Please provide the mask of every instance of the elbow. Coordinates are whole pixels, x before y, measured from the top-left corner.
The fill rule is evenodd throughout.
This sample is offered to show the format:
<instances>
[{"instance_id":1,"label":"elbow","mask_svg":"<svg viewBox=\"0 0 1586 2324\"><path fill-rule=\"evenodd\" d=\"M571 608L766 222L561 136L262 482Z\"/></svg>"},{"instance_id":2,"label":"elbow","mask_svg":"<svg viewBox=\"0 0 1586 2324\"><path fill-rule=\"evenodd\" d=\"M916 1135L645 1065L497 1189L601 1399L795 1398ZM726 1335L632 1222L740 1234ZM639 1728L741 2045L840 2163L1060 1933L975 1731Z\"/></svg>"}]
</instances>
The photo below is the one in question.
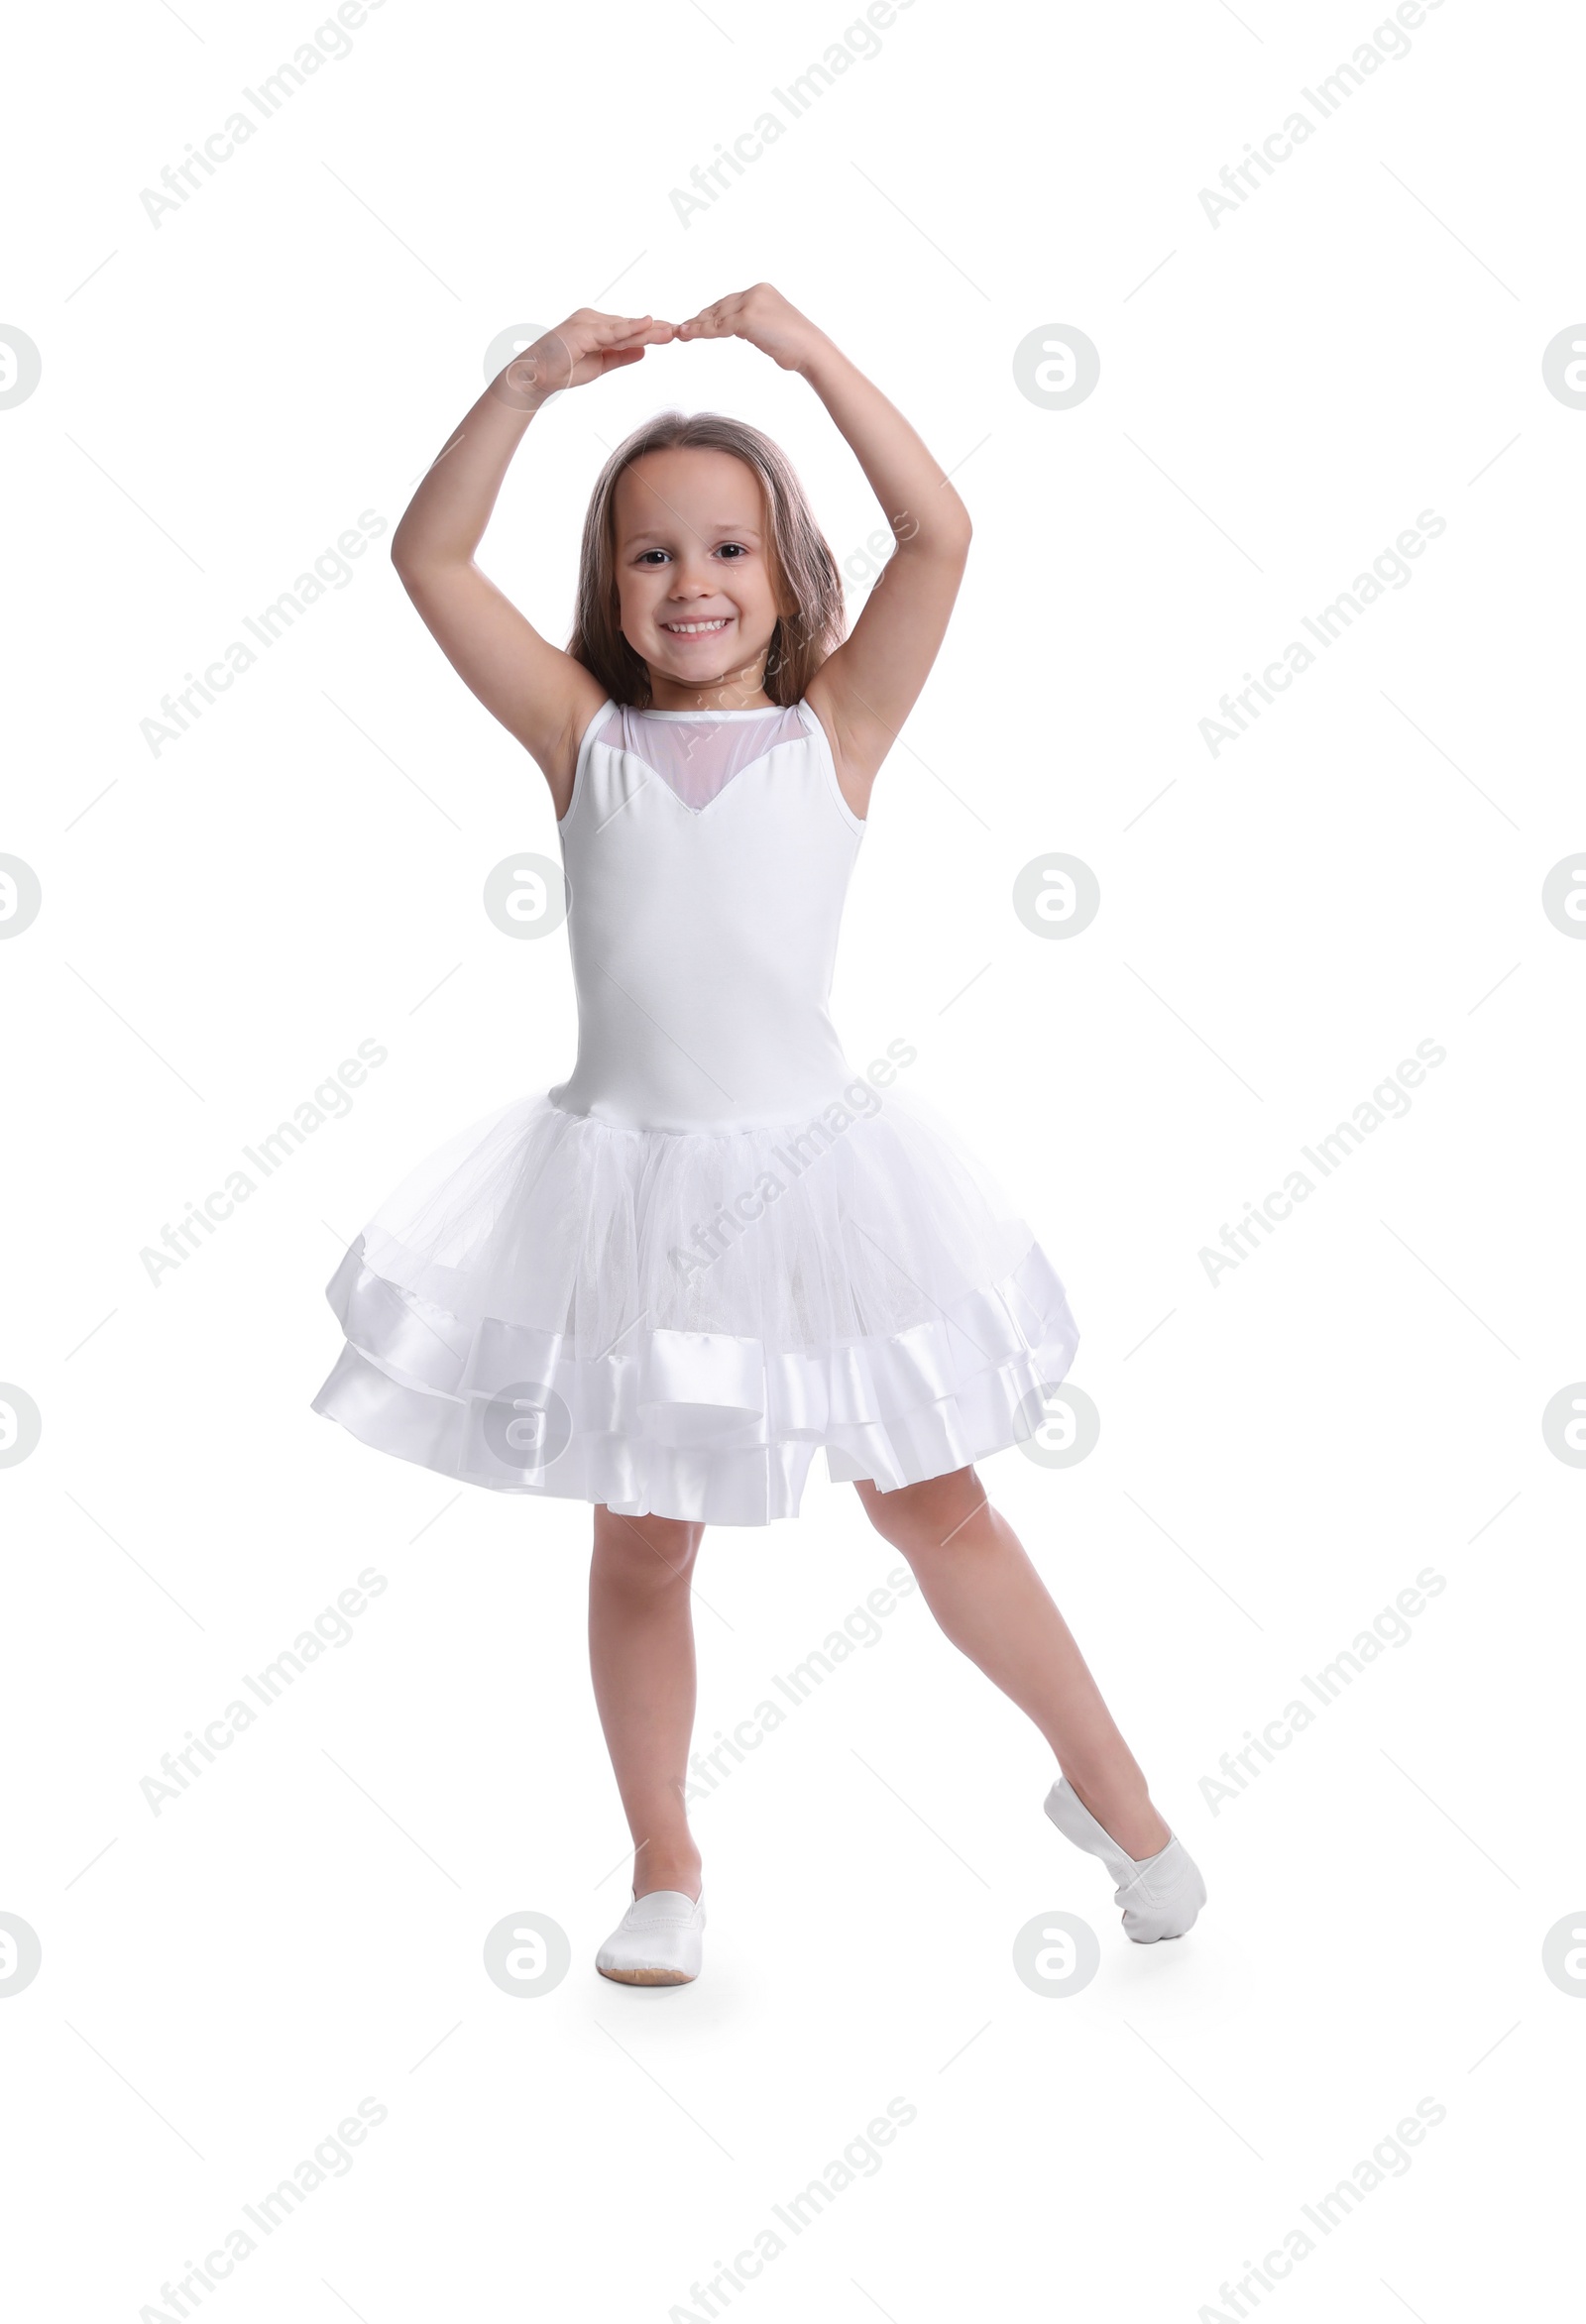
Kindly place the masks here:
<instances>
[{"instance_id":1,"label":"elbow","mask_svg":"<svg viewBox=\"0 0 1586 2324\"><path fill-rule=\"evenodd\" d=\"M427 576L455 566L467 566L472 561L470 548L464 543L436 538L432 527L428 532L411 524L405 514L398 522L392 536L389 553L391 564L404 584L410 588Z\"/></svg>"},{"instance_id":2,"label":"elbow","mask_svg":"<svg viewBox=\"0 0 1586 2324\"><path fill-rule=\"evenodd\" d=\"M401 579L405 582L412 567L412 544L405 531L406 520L404 516L396 525L392 536L389 552L391 564Z\"/></svg>"},{"instance_id":3,"label":"elbow","mask_svg":"<svg viewBox=\"0 0 1586 2324\"><path fill-rule=\"evenodd\" d=\"M399 523L390 545L390 562L408 597L418 604L445 562L435 554L433 547L415 543L410 536L404 537Z\"/></svg>"},{"instance_id":4,"label":"elbow","mask_svg":"<svg viewBox=\"0 0 1586 2324\"><path fill-rule=\"evenodd\" d=\"M407 599L415 606L420 606L422 595L422 582L411 558L400 553L394 542L391 552L391 564Z\"/></svg>"},{"instance_id":5,"label":"elbow","mask_svg":"<svg viewBox=\"0 0 1586 2324\"><path fill-rule=\"evenodd\" d=\"M895 554L923 557L963 567L966 562L973 530L965 513L963 519L933 519L929 525L919 524L911 532L898 534Z\"/></svg>"},{"instance_id":6,"label":"elbow","mask_svg":"<svg viewBox=\"0 0 1586 2324\"><path fill-rule=\"evenodd\" d=\"M972 525L967 508L958 495L950 491L949 497L951 505L942 512L945 532L945 544L953 549L962 558L966 558L972 535Z\"/></svg>"},{"instance_id":7,"label":"elbow","mask_svg":"<svg viewBox=\"0 0 1586 2324\"><path fill-rule=\"evenodd\" d=\"M918 515L907 515L892 522L897 550L965 561L973 531L967 508L950 486L944 492L942 504Z\"/></svg>"}]
</instances>

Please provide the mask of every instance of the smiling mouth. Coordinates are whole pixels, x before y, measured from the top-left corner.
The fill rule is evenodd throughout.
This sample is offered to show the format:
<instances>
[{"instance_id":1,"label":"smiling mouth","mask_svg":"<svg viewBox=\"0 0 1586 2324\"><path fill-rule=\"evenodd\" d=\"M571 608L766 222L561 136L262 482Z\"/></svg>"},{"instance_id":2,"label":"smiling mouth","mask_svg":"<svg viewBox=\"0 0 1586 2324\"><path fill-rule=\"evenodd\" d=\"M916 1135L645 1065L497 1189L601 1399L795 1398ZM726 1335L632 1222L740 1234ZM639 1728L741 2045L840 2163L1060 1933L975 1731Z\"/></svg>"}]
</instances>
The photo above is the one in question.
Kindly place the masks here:
<instances>
[{"instance_id":1,"label":"smiling mouth","mask_svg":"<svg viewBox=\"0 0 1586 2324\"><path fill-rule=\"evenodd\" d=\"M718 633L727 626L731 617L723 616L706 620L663 622L659 625L669 633L680 636L690 636Z\"/></svg>"}]
</instances>

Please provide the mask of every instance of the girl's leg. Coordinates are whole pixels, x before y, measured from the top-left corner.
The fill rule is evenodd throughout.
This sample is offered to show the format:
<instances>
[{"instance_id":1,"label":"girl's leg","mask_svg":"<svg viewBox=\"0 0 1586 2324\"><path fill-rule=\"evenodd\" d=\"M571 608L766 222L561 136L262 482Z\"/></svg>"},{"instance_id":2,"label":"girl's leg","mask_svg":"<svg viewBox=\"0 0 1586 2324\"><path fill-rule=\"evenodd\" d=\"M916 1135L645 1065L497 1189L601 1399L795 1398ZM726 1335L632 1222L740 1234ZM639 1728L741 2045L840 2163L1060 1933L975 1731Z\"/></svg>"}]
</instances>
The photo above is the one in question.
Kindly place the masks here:
<instances>
[{"instance_id":1,"label":"girl's leg","mask_svg":"<svg viewBox=\"0 0 1586 2324\"><path fill-rule=\"evenodd\" d=\"M1146 1780L1109 1713L1075 1639L1010 1525L992 1506L973 1468L883 1494L868 1480L855 1486L875 1529L904 1556L944 1633L1033 1719L1051 1745L1066 1778L1086 1809L1129 1856L1141 1861L1167 1846L1172 1831L1150 1801Z\"/></svg>"},{"instance_id":2,"label":"girl's leg","mask_svg":"<svg viewBox=\"0 0 1586 2324\"><path fill-rule=\"evenodd\" d=\"M695 1712L696 1674L690 1596L692 1570L705 1527L655 1516L625 1517L595 1504L589 1622L591 1667L597 1706L635 1848L633 1888L639 1898L658 1890L674 1890L698 1898L701 1864L683 1806L688 1756Z\"/></svg>"}]
</instances>

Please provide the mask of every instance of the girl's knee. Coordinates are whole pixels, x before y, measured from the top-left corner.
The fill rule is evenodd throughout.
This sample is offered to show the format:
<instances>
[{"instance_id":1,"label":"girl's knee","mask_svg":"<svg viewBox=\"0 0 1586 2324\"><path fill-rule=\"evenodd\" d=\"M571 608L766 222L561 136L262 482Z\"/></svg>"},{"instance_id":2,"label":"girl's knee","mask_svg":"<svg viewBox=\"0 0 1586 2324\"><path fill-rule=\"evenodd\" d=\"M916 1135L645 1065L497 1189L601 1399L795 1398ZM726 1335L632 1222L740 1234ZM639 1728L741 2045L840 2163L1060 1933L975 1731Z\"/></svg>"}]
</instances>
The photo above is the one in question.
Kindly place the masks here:
<instances>
[{"instance_id":1,"label":"girl's knee","mask_svg":"<svg viewBox=\"0 0 1586 2324\"><path fill-rule=\"evenodd\" d=\"M595 1556L606 1569L632 1579L656 1583L688 1578L705 1530L703 1524L654 1515L624 1516L600 1504L596 1511L594 1531Z\"/></svg>"},{"instance_id":2,"label":"girl's knee","mask_svg":"<svg viewBox=\"0 0 1586 2324\"><path fill-rule=\"evenodd\" d=\"M971 1466L947 1475L882 1493L871 1480L858 1481L855 1488L870 1521L881 1537L908 1557L948 1545L968 1518L988 1502L985 1491Z\"/></svg>"}]
</instances>

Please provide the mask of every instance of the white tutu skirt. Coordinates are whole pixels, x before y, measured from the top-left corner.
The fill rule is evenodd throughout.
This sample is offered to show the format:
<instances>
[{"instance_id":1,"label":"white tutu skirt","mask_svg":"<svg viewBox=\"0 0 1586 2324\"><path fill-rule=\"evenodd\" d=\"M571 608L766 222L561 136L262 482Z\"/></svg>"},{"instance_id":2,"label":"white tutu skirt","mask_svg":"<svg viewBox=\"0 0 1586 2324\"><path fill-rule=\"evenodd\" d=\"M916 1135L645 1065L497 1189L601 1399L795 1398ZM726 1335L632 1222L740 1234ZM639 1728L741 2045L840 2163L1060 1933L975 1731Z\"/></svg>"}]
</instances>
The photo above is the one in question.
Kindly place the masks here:
<instances>
[{"instance_id":1,"label":"white tutu skirt","mask_svg":"<svg viewBox=\"0 0 1586 2324\"><path fill-rule=\"evenodd\" d=\"M347 1344L312 1405L369 1445L457 1479L497 1490L584 1499L623 1512L745 1526L796 1515L816 1448L835 1482L869 1478L884 1492L946 1474L1035 1433L1045 1393L1068 1373L1078 1339L1062 1281L987 1170L920 1099L889 1089L875 1111L834 1128L835 1114L783 1128L677 1133L630 1129L565 1111L543 1094L517 1100L462 1133L412 1172L348 1252L326 1290Z\"/></svg>"}]
</instances>

